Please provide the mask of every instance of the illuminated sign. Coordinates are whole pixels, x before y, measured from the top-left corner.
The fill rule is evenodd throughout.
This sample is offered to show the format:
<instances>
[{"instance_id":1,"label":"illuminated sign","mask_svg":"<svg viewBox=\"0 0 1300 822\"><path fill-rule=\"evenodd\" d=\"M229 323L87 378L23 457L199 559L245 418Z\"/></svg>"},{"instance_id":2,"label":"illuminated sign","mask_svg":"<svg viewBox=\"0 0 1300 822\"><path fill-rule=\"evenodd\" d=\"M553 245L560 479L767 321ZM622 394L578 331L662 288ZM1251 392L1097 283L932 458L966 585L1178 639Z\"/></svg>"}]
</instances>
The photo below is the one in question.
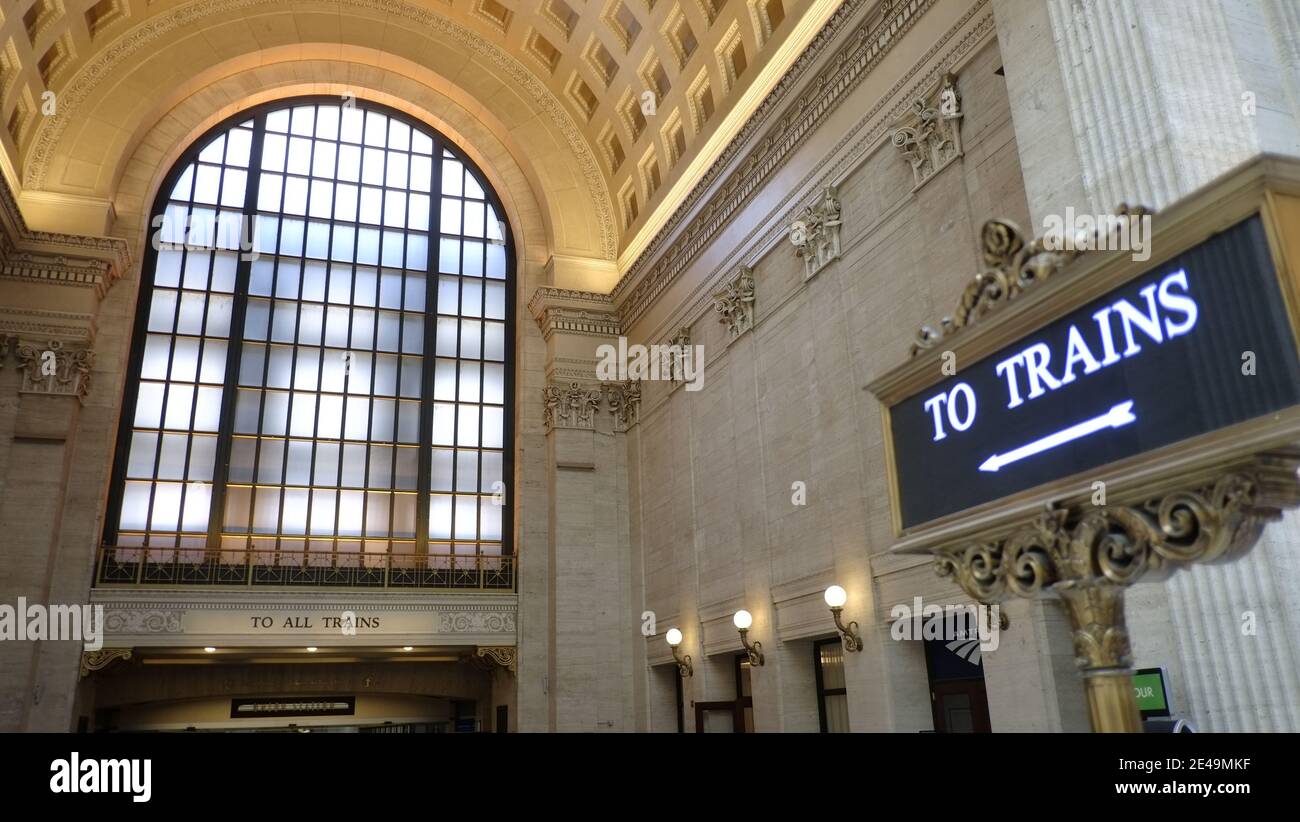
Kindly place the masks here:
<instances>
[{"instance_id":1,"label":"illuminated sign","mask_svg":"<svg viewBox=\"0 0 1300 822\"><path fill-rule=\"evenodd\" d=\"M947 379L889 408L902 526L908 527L1300 403L1300 362L1261 221L1253 216L979 362L961 368Z\"/></svg>"},{"instance_id":2,"label":"illuminated sign","mask_svg":"<svg viewBox=\"0 0 1300 822\"><path fill-rule=\"evenodd\" d=\"M1171 716L1163 668L1145 668L1134 671L1133 682L1136 701L1142 718Z\"/></svg>"}]
</instances>

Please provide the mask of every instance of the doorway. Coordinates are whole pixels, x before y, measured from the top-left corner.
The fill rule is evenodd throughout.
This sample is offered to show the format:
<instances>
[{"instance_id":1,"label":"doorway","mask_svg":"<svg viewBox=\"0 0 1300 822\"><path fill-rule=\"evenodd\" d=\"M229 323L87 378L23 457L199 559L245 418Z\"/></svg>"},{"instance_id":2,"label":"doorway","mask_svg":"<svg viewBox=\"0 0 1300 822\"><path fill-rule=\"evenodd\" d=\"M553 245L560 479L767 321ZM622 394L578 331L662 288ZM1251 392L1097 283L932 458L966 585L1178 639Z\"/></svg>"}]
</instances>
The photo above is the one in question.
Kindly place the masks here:
<instances>
[{"instance_id":1,"label":"doorway","mask_svg":"<svg viewBox=\"0 0 1300 822\"><path fill-rule=\"evenodd\" d=\"M747 654L741 653L734 656L735 699L722 701L695 702L696 733L750 733L754 732L753 709L749 658Z\"/></svg>"},{"instance_id":2,"label":"doorway","mask_svg":"<svg viewBox=\"0 0 1300 822\"><path fill-rule=\"evenodd\" d=\"M971 649L969 641L953 642L926 639L925 646L934 731L940 733L991 733L982 657L975 649Z\"/></svg>"}]
</instances>

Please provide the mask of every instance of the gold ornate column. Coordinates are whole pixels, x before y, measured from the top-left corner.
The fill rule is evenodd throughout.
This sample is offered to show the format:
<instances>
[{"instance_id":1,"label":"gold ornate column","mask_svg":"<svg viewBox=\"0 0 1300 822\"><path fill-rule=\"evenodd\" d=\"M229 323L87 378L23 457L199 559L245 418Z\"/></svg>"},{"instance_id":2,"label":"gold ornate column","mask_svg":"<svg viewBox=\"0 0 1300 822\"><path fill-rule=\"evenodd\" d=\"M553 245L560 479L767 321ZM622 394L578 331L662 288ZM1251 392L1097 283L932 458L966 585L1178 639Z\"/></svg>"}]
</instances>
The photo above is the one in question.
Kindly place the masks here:
<instances>
[{"instance_id":1,"label":"gold ornate column","mask_svg":"<svg viewBox=\"0 0 1300 822\"><path fill-rule=\"evenodd\" d=\"M1198 562L1229 561L1240 557L1256 543L1265 523L1280 518L1282 509L1300 505L1300 450L1286 450L1253 457L1223 469L1216 479L1174 490L1139 503L1049 510L999 539L933 548L937 572L953 579L973 598L988 605L1013 597L1057 596L1069 616L1078 666L1083 676L1093 730L1100 732L1139 732L1141 727L1132 686L1130 644L1124 617L1124 589L1140 580L1160 580L1179 567Z\"/></svg>"}]
</instances>

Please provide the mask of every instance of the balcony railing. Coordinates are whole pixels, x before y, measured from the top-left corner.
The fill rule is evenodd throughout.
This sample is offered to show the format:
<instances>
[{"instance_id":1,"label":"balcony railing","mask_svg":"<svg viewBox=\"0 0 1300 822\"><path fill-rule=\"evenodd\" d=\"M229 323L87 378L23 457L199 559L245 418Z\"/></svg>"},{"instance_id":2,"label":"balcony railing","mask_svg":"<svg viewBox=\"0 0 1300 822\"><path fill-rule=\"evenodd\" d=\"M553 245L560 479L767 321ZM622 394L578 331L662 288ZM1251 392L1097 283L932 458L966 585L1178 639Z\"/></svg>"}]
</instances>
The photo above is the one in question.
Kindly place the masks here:
<instances>
[{"instance_id":1,"label":"balcony railing","mask_svg":"<svg viewBox=\"0 0 1300 822\"><path fill-rule=\"evenodd\" d=\"M102 545L96 571L96 587L209 586L354 588L402 590L460 590L511 591L514 587L514 556L434 554L410 554L243 549L149 548Z\"/></svg>"}]
</instances>

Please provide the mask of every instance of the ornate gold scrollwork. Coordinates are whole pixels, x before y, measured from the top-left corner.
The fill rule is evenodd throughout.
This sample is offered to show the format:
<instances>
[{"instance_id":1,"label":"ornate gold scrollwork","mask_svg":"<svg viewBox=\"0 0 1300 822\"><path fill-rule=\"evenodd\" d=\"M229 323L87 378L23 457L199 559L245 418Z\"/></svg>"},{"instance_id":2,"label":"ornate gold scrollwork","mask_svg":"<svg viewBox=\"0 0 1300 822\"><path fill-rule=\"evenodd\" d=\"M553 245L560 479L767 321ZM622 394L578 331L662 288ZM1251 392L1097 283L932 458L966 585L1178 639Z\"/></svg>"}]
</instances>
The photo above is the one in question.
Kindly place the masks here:
<instances>
[{"instance_id":1,"label":"ornate gold scrollwork","mask_svg":"<svg viewBox=\"0 0 1300 822\"><path fill-rule=\"evenodd\" d=\"M1077 664L1083 673L1094 729L1134 731L1140 728L1129 682L1131 655L1123 602L1124 589L1144 578L1160 578L1185 565L1233 560L1254 546L1265 524L1280 517L1282 509L1300 505L1300 451L1257 455L1248 467L1228 471L1214 481L1188 489L1174 490L1140 504L1068 509L1051 508L1003 537L936 550L934 561L938 575L952 578L971 597L987 605L1012 597L1058 597L1070 617Z\"/></svg>"},{"instance_id":2,"label":"ornate gold scrollwork","mask_svg":"<svg viewBox=\"0 0 1300 822\"><path fill-rule=\"evenodd\" d=\"M1173 492L1136 506L1109 506L1071 513L1057 508L1044 513L999 541L983 542L940 552L934 557L938 575L952 578L972 597L987 604L1012 596L1035 597L1050 593L1058 586L1100 582L1127 587L1147 575L1167 575L1176 566L1199 562L1215 562L1237 557L1254 544L1266 523L1280 516L1280 508L1293 506L1295 457L1287 457L1276 466L1284 477L1289 465L1291 483L1280 484L1273 468L1266 465L1253 472L1231 472L1206 487Z\"/></svg>"},{"instance_id":3,"label":"ornate gold scrollwork","mask_svg":"<svg viewBox=\"0 0 1300 822\"><path fill-rule=\"evenodd\" d=\"M84 678L92 672L104 669L118 659L129 660L132 656L132 649L126 648L105 648L100 650L83 652L80 665L80 677Z\"/></svg>"},{"instance_id":4,"label":"ornate gold scrollwork","mask_svg":"<svg viewBox=\"0 0 1300 822\"><path fill-rule=\"evenodd\" d=\"M493 663L508 670L512 673L517 673L517 649L512 646L489 646L476 648L475 657L489 664Z\"/></svg>"},{"instance_id":5,"label":"ornate gold scrollwork","mask_svg":"<svg viewBox=\"0 0 1300 822\"><path fill-rule=\"evenodd\" d=\"M1101 240L1101 232L1110 230L1110 226L1098 228L1095 240L1088 242L1075 241L1067 248L1053 248L1060 243L1060 238L1044 238L1029 240L1022 230L1011 220L994 219L985 223L981 232L981 258L985 269L965 287L953 316L943 318L938 329L928 326L921 327L911 348L912 357L933 348L943 339L964 327L973 324L996 307L1014 299L1027 288L1048 279L1082 254L1082 248L1108 247ZM1152 214L1146 207L1121 204L1116 210L1115 217L1132 217Z\"/></svg>"}]
</instances>

